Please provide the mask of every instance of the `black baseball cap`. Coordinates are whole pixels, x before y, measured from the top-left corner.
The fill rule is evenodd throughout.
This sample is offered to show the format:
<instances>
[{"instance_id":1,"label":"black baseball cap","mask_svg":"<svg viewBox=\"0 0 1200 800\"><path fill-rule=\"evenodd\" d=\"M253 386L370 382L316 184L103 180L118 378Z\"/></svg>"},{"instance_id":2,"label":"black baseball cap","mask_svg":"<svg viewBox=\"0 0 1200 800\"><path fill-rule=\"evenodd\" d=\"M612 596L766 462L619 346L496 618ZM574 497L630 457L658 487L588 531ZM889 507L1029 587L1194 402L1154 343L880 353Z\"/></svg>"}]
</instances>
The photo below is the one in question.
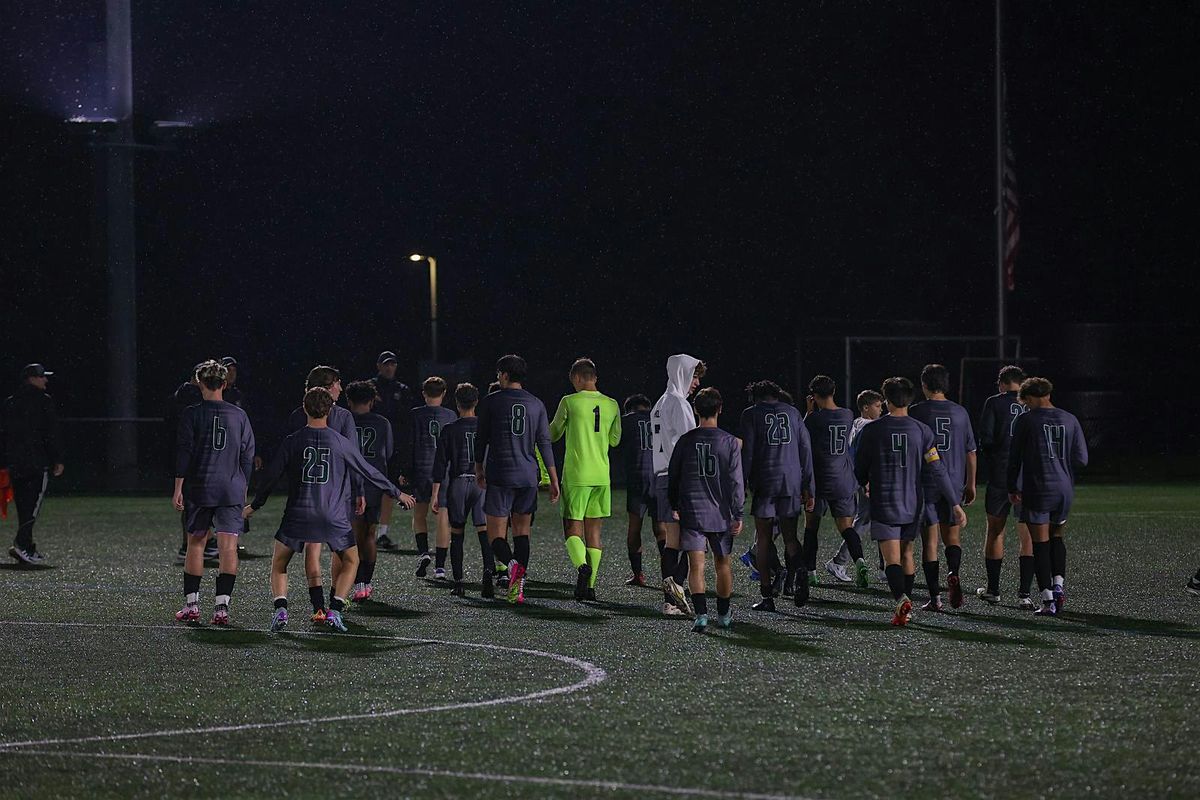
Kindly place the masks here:
<instances>
[{"instance_id":1,"label":"black baseball cap","mask_svg":"<svg viewBox=\"0 0 1200 800\"><path fill-rule=\"evenodd\" d=\"M232 356L227 356L220 359L220 365L227 367L231 367L238 368L238 362L236 358Z\"/></svg>"},{"instance_id":2,"label":"black baseball cap","mask_svg":"<svg viewBox=\"0 0 1200 800\"><path fill-rule=\"evenodd\" d=\"M377 365L382 365L388 363L397 363L397 358L394 352L390 351L385 351L380 353L377 360Z\"/></svg>"},{"instance_id":3,"label":"black baseball cap","mask_svg":"<svg viewBox=\"0 0 1200 800\"><path fill-rule=\"evenodd\" d=\"M21 373L21 379L32 377L51 377L54 373L45 369L44 365L37 363L31 363L22 368Z\"/></svg>"}]
</instances>

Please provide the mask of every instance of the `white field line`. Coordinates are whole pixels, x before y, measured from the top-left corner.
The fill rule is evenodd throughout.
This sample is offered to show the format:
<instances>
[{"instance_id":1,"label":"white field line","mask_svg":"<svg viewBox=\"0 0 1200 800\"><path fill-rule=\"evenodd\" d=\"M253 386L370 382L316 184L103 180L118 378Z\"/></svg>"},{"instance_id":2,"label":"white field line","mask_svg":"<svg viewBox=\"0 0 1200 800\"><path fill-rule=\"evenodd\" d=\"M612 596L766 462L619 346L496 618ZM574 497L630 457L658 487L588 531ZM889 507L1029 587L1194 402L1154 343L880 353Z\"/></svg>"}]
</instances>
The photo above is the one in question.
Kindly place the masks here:
<instances>
[{"instance_id":1,"label":"white field line","mask_svg":"<svg viewBox=\"0 0 1200 800\"><path fill-rule=\"evenodd\" d=\"M0 742L0 753L16 748L96 742L108 742L199 734L218 733L331 723L468 709L524 702L534 702L550 697L578 692L599 684L608 677L604 669L588 661L545 651L483 643L384 635L352 634L327 632L296 632L289 635L344 637L452 646L505 652L550 659L576 668L584 673L583 679L568 685L491 699L385 711L339 715L316 718L181 729L173 729L136 733L7 742ZM113 624L0 620L0 625L34 627L67 627L109 629L115 628L188 632L194 628L175 625ZM262 629L241 629L243 631L268 632Z\"/></svg>"},{"instance_id":2,"label":"white field line","mask_svg":"<svg viewBox=\"0 0 1200 800\"><path fill-rule=\"evenodd\" d=\"M282 768L298 770L306 769L482 781L489 783L520 783L544 786L556 786L615 791L639 792L690 797L719 798L723 800L812 800L798 796L728 791L614 781L455 771L366 765L362 764L215 758L145 754L91 753L66 751L13 750L0 753L53 757L177 763L191 765L248 766Z\"/></svg>"}]
</instances>

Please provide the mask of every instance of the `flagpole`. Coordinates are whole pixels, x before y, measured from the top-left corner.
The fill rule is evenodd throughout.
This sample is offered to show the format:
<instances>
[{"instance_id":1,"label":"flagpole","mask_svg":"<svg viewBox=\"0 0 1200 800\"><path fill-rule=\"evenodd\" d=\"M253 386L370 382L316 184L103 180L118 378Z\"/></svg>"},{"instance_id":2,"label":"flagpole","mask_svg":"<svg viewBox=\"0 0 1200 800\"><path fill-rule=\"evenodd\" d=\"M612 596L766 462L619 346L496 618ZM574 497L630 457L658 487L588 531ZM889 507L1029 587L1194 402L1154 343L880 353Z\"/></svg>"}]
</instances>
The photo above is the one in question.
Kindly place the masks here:
<instances>
[{"instance_id":1,"label":"flagpole","mask_svg":"<svg viewBox=\"0 0 1200 800\"><path fill-rule=\"evenodd\" d=\"M1004 85L1002 35L1002 0L995 0L995 191L996 261L996 291L997 313L996 323L997 339L997 358L1005 359L1005 338L1007 333L1006 302L1007 283L1005 271L1005 234L1006 220L1003 189L1004 173Z\"/></svg>"}]
</instances>

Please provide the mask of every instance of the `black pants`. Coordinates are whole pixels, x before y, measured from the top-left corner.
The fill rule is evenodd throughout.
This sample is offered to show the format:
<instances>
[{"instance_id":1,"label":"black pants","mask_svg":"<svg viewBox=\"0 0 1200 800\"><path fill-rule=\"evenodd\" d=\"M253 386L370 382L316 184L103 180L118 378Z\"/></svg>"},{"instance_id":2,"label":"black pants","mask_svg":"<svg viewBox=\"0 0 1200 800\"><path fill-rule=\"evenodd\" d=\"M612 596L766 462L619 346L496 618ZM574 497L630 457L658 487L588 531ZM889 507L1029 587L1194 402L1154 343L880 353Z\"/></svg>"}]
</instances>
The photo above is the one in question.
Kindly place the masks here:
<instances>
[{"instance_id":1,"label":"black pants","mask_svg":"<svg viewBox=\"0 0 1200 800\"><path fill-rule=\"evenodd\" d=\"M48 470L12 478L12 485L18 521L18 530L13 544L28 551L34 549L33 528L40 510L47 488L49 475Z\"/></svg>"}]
</instances>

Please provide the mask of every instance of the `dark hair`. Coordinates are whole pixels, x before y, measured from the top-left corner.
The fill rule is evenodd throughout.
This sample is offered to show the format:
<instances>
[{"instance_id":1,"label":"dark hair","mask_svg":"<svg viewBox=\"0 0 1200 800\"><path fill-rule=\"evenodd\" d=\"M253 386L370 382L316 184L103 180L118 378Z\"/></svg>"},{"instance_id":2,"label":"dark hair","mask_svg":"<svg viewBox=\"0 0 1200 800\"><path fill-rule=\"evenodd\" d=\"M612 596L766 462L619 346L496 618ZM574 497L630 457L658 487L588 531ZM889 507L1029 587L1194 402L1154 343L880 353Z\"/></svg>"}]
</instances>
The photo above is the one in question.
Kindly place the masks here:
<instances>
[{"instance_id":1,"label":"dark hair","mask_svg":"<svg viewBox=\"0 0 1200 800\"><path fill-rule=\"evenodd\" d=\"M623 405L623 413L630 413L637 410L650 410L652 407L652 403L648 397L640 393L636 393L626 398Z\"/></svg>"},{"instance_id":2,"label":"dark hair","mask_svg":"<svg viewBox=\"0 0 1200 800\"><path fill-rule=\"evenodd\" d=\"M1021 367L1014 365L1009 365L1004 367L999 371L998 378L998 383L1007 385L1010 384L1021 384L1027 376Z\"/></svg>"},{"instance_id":3,"label":"dark hair","mask_svg":"<svg viewBox=\"0 0 1200 800\"><path fill-rule=\"evenodd\" d=\"M569 375L572 377L577 377L583 380L595 380L597 376L596 364L590 358L582 357L575 360L570 368Z\"/></svg>"},{"instance_id":4,"label":"dark hair","mask_svg":"<svg viewBox=\"0 0 1200 800\"><path fill-rule=\"evenodd\" d=\"M448 386L444 378L437 376L432 376L425 379L422 385L422 394L427 397L432 398L440 398L446 393Z\"/></svg>"},{"instance_id":5,"label":"dark hair","mask_svg":"<svg viewBox=\"0 0 1200 800\"><path fill-rule=\"evenodd\" d=\"M489 384L487 393L490 395L495 393L501 391L502 387L499 381L493 381Z\"/></svg>"},{"instance_id":6,"label":"dark hair","mask_svg":"<svg viewBox=\"0 0 1200 800\"><path fill-rule=\"evenodd\" d=\"M880 393L874 390L868 389L859 393L856 398L856 406L860 410L876 402L882 402L884 398Z\"/></svg>"},{"instance_id":7,"label":"dark hair","mask_svg":"<svg viewBox=\"0 0 1200 800\"><path fill-rule=\"evenodd\" d=\"M882 385L881 390L889 405L896 408L906 407L911 404L914 396L914 386L908 378L902 377L893 377L885 380Z\"/></svg>"},{"instance_id":8,"label":"dark hair","mask_svg":"<svg viewBox=\"0 0 1200 800\"><path fill-rule=\"evenodd\" d=\"M780 402L795 406L794 398L792 394L786 390L780 388L779 397Z\"/></svg>"},{"instance_id":9,"label":"dark hair","mask_svg":"<svg viewBox=\"0 0 1200 800\"><path fill-rule=\"evenodd\" d=\"M479 398L479 391L474 385L468 382L457 384L455 391L455 400L458 407L462 409L472 409L478 404Z\"/></svg>"},{"instance_id":10,"label":"dark hair","mask_svg":"<svg viewBox=\"0 0 1200 800\"><path fill-rule=\"evenodd\" d=\"M749 401L753 403L757 403L769 399L778 400L783 390L777 383L769 380L759 380L751 383L747 385L746 390Z\"/></svg>"},{"instance_id":11,"label":"dark hair","mask_svg":"<svg viewBox=\"0 0 1200 800\"><path fill-rule=\"evenodd\" d=\"M1022 398L1029 397L1044 398L1050 396L1053 390L1053 385L1051 381L1043 377L1031 377L1024 380L1021 384L1018 395Z\"/></svg>"},{"instance_id":12,"label":"dark hair","mask_svg":"<svg viewBox=\"0 0 1200 800\"><path fill-rule=\"evenodd\" d=\"M837 386L835 381L829 376L820 374L811 379L808 386L809 391L817 397L824 398L830 397L835 394Z\"/></svg>"},{"instance_id":13,"label":"dark hair","mask_svg":"<svg viewBox=\"0 0 1200 800\"><path fill-rule=\"evenodd\" d=\"M311 369L306 380L306 390L316 387L327 388L340 380L340 374L338 370L330 366L320 365Z\"/></svg>"},{"instance_id":14,"label":"dark hair","mask_svg":"<svg viewBox=\"0 0 1200 800\"><path fill-rule=\"evenodd\" d=\"M200 364L196 371L196 378L201 385L213 391L221 389L225 386L228 376L228 368L218 362L210 359Z\"/></svg>"},{"instance_id":15,"label":"dark hair","mask_svg":"<svg viewBox=\"0 0 1200 800\"><path fill-rule=\"evenodd\" d=\"M509 382L523 382L527 373L527 363L520 355L508 354L499 359L496 365L496 370L497 374L507 374Z\"/></svg>"},{"instance_id":16,"label":"dark hair","mask_svg":"<svg viewBox=\"0 0 1200 800\"><path fill-rule=\"evenodd\" d=\"M926 364L922 371L920 378L922 386L931 392L938 393L946 393L949 388L949 371L944 365L938 364Z\"/></svg>"},{"instance_id":17,"label":"dark hair","mask_svg":"<svg viewBox=\"0 0 1200 800\"><path fill-rule=\"evenodd\" d=\"M379 397L375 384L370 381L356 381L349 384L345 389L345 394L349 402L354 405L373 404Z\"/></svg>"},{"instance_id":18,"label":"dark hair","mask_svg":"<svg viewBox=\"0 0 1200 800\"><path fill-rule=\"evenodd\" d=\"M327 388L321 387L312 387L305 392L303 403L305 413L310 417L315 419L326 418L334 404L333 396Z\"/></svg>"},{"instance_id":19,"label":"dark hair","mask_svg":"<svg viewBox=\"0 0 1200 800\"><path fill-rule=\"evenodd\" d=\"M698 392L695 399L695 407L697 412L701 418L711 418L717 416L723 407L723 400L719 391L713 387L706 387Z\"/></svg>"},{"instance_id":20,"label":"dark hair","mask_svg":"<svg viewBox=\"0 0 1200 800\"><path fill-rule=\"evenodd\" d=\"M693 378L703 378L707 371L707 366L705 362L699 361L694 369L693 374Z\"/></svg>"}]
</instances>

